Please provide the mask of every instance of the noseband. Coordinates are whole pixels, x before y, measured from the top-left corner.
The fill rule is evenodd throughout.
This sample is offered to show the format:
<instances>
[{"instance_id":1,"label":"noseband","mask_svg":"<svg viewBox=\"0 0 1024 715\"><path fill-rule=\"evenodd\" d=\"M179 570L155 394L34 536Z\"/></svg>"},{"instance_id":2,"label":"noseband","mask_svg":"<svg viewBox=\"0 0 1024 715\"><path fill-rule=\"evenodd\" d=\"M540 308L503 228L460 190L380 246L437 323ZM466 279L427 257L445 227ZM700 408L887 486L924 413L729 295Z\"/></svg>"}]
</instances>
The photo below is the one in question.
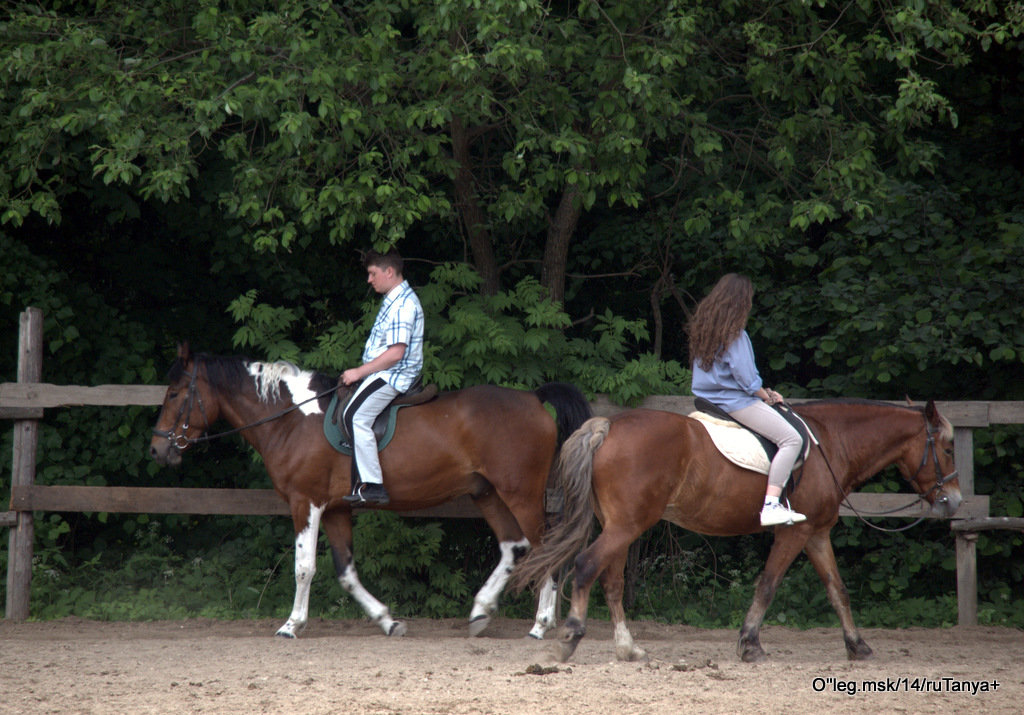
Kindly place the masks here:
<instances>
[{"instance_id":1,"label":"noseband","mask_svg":"<svg viewBox=\"0 0 1024 715\"><path fill-rule=\"evenodd\" d=\"M191 372L186 373L190 378L187 397L181 404L174 422L175 427L170 431L153 428L152 432L157 436L167 438L175 450L182 451L192 444L201 440L186 435L190 428L189 419L194 405L198 404L201 413L205 424L204 432L209 429L209 421L207 417L201 396L198 392L196 383L198 369L194 366ZM177 432L179 423L181 432Z\"/></svg>"}]
</instances>

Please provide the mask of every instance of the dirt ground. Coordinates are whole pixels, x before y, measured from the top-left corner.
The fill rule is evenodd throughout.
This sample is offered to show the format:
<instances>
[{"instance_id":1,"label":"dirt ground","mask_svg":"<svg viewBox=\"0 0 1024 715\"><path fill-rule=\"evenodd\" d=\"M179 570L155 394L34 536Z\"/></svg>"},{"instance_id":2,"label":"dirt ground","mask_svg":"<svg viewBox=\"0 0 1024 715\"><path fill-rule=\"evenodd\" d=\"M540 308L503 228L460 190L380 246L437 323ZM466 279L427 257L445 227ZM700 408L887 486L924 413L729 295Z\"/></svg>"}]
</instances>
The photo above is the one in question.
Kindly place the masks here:
<instances>
[{"instance_id":1,"label":"dirt ground","mask_svg":"<svg viewBox=\"0 0 1024 715\"><path fill-rule=\"evenodd\" d=\"M531 623L498 618L480 638L469 638L464 621L410 620L405 638L387 638L367 621L313 621L298 641L273 637L279 623L270 621L111 623L74 620L17 624L0 620L0 713L341 713L366 714L589 713L595 715L674 712L897 713L1019 713L1024 711L1024 632L989 627L863 631L876 656L871 662L847 662L839 629L796 630L769 626L761 633L769 662L753 665L741 663L735 653L736 632L640 622L630 624L634 636L651 658L645 663L616 662L608 622L593 622L570 663L553 663L550 642L525 639Z\"/></svg>"}]
</instances>

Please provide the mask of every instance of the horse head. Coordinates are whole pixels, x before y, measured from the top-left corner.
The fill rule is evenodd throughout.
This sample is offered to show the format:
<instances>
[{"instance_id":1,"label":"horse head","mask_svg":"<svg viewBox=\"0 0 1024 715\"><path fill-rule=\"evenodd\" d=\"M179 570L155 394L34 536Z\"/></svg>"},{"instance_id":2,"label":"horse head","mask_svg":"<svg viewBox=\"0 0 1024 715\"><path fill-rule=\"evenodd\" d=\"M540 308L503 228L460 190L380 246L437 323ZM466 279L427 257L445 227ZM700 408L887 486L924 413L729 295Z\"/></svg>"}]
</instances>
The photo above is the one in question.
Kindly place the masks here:
<instances>
[{"instance_id":1,"label":"horse head","mask_svg":"<svg viewBox=\"0 0 1024 715\"><path fill-rule=\"evenodd\" d=\"M938 516L951 517L958 509L962 501L954 459L953 428L950 422L940 414L934 402L929 400L923 410L924 422L921 439L913 442L897 464L901 473L911 484L932 506L932 512Z\"/></svg>"},{"instance_id":2,"label":"horse head","mask_svg":"<svg viewBox=\"0 0 1024 715\"><path fill-rule=\"evenodd\" d=\"M169 372L169 383L153 433L149 449L150 456L160 464L175 466L180 465L182 452L190 446L205 432L216 415L209 412L216 406L205 378L200 375L201 359L194 355L187 342L178 345L176 361Z\"/></svg>"}]
</instances>

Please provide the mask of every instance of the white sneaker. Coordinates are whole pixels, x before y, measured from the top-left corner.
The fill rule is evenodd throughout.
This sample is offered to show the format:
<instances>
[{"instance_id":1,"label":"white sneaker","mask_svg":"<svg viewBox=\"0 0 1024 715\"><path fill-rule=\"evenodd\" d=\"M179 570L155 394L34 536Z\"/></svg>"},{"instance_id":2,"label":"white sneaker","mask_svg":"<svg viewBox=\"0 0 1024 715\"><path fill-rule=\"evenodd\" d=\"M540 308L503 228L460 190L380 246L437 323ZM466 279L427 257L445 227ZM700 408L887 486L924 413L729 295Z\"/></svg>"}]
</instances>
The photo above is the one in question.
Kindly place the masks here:
<instances>
[{"instance_id":1,"label":"white sneaker","mask_svg":"<svg viewBox=\"0 0 1024 715\"><path fill-rule=\"evenodd\" d=\"M806 516L797 512L793 511L780 503L774 503L770 504L765 504L760 514L760 522L762 526L787 525L802 522L806 520Z\"/></svg>"}]
</instances>

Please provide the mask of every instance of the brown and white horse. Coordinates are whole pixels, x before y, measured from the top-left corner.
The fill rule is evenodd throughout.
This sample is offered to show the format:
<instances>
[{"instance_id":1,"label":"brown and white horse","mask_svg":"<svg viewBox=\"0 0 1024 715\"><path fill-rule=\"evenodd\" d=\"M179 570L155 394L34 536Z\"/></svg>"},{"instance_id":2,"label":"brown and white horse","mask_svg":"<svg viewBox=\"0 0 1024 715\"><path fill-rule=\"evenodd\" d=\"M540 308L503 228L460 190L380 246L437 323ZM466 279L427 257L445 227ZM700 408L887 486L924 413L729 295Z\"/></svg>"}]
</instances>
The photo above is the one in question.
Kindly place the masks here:
<instances>
[{"instance_id":1,"label":"brown and white horse","mask_svg":"<svg viewBox=\"0 0 1024 715\"><path fill-rule=\"evenodd\" d=\"M517 569L512 585L536 583L575 556L575 577L570 614L560 632L559 659L567 661L584 635L589 593L594 581L600 578L614 626L617 657L625 661L644 657L644 651L635 645L626 624L622 601L627 548L645 531L662 518L694 532L720 536L748 534L763 530L758 519L766 484L765 475L741 468L723 458L699 420L669 412L637 409L589 420L563 444L556 475L564 497L564 519L546 533L541 548L533 550ZM892 463L939 515L950 517L962 502L953 459L952 427L931 401L922 409L865 401L826 401L801 404L794 408L821 441L807 459L790 501L794 509L808 516L806 522L779 528L740 633L738 652L743 661L758 661L766 657L758 636L767 609L786 570L801 551L806 553L826 588L829 600L839 617L849 659L869 658L872 652L855 627L849 597L838 570L829 535L845 496ZM595 513L603 530L590 544Z\"/></svg>"},{"instance_id":2,"label":"brown and white horse","mask_svg":"<svg viewBox=\"0 0 1024 715\"><path fill-rule=\"evenodd\" d=\"M261 456L277 493L289 504L294 527L296 592L292 613L277 635L296 638L307 623L310 586L315 571L318 533L322 525L329 540L338 580L387 635L403 635L406 627L360 584L354 563L351 508L342 499L350 491L350 458L332 448L323 434L324 413L336 380L283 362L271 363L196 354L181 345L148 452L160 464L180 465L183 451L203 437L216 420L225 419ZM545 522L544 489L561 440L590 416L590 406L575 386L552 382L532 392L485 385L442 394L430 402L399 410L394 437L380 455L385 485L391 498L388 510L415 512L469 494L498 538L501 557L497 567L476 596L470 616L470 634L479 634L488 624L516 561L532 546L539 544ZM555 584L551 579L541 593L535 625L530 634L539 639L555 622ZM545 401L554 408L558 424L543 405Z\"/></svg>"}]
</instances>

